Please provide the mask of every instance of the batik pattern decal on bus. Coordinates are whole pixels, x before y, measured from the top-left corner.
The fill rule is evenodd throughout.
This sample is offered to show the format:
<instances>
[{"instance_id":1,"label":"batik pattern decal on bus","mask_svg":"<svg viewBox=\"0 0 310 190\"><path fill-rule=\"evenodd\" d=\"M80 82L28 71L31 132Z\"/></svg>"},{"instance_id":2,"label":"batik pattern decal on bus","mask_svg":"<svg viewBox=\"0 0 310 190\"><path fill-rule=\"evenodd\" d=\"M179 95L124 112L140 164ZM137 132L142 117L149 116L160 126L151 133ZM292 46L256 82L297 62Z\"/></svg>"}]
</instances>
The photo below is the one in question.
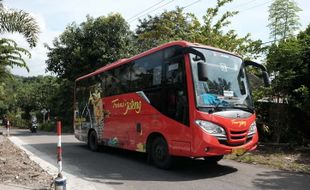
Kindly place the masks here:
<instances>
[{"instance_id":1,"label":"batik pattern decal on bus","mask_svg":"<svg viewBox=\"0 0 310 190\"><path fill-rule=\"evenodd\" d=\"M113 138L108 139L107 144L109 145L107 146L118 147L120 146L120 143L117 137L113 137Z\"/></svg>"},{"instance_id":2,"label":"batik pattern decal on bus","mask_svg":"<svg viewBox=\"0 0 310 190\"><path fill-rule=\"evenodd\" d=\"M146 145L142 143L139 143L135 146L137 146L136 149L136 151L141 152L146 152Z\"/></svg>"},{"instance_id":3,"label":"batik pattern decal on bus","mask_svg":"<svg viewBox=\"0 0 310 190\"><path fill-rule=\"evenodd\" d=\"M90 92L89 102L92 104L94 112L95 123L98 125L102 122L104 118L109 116L110 112L104 109L104 103L101 98L100 92L96 89L95 90L93 93Z\"/></svg>"},{"instance_id":4,"label":"batik pattern decal on bus","mask_svg":"<svg viewBox=\"0 0 310 190\"><path fill-rule=\"evenodd\" d=\"M95 122L98 125L101 121L102 123L103 117L103 107L102 103L103 104L101 100L100 92L96 89L95 91L91 93L90 91L89 101L92 105L93 106Z\"/></svg>"},{"instance_id":5,"label":"batik pattern decal on bus","mask_svg":"<svg viewBox=\"0 0 310 190\"><path fill-rule=\"evenodd\" d=\"M121 100L117 98L117 99L112 100L112 107L115 109L124 109L123 115L127 115L129 111L134 110L135 112L135 113L139 114L141 111L142 103L141 101L133 100L134 99L126 100Z\"/></svg>"}]
</instances>

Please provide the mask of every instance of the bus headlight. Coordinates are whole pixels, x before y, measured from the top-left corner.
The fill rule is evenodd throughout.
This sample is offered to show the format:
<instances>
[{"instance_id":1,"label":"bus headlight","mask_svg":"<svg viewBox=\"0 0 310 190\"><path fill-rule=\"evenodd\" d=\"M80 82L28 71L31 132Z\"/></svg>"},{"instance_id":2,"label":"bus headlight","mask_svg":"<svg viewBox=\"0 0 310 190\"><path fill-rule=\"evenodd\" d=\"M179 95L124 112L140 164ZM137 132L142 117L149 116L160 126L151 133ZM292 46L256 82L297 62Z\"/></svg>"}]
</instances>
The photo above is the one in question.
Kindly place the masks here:
<instances>
[{"instance_id":1,"label":"bus headlight","mask_svg":"<svg viewBox=\"0 0 310 190\"><path fill-rule=\"evenodd\" d=\"M256 132L257 131L256 122L254 121L250 126L248 134L248 137L252 137Z\"/></svg>"},{"instance_id":2,"label":"bus headlight","mask_svg":"<svg viewBox=\"0 0 310 190\"><path fill-rule=\"evenodd\" d=\"M221 127L213 123L207 121L201 120L197 120L195 121L198 126L208 133L216 137L217 139L222 140L227 140L226 134L225 130Z\"/></svg>"}]
</instances>

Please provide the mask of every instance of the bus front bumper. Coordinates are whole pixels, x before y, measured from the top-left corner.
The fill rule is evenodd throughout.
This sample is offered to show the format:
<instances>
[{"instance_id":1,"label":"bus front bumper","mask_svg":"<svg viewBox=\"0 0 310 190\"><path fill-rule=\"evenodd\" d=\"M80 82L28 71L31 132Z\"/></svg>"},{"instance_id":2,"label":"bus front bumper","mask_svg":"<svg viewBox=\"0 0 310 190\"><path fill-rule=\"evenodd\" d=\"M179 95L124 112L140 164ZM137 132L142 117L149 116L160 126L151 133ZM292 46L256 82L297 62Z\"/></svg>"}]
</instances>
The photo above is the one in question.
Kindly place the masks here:
<instances>
[{"instance_id":1,"label":"bus front bumper","mask_svg":"<svg viewBox=\"0 0 310 190\"><path fill-rule=\"evenodd\" d=\"M237 145L226 143L228 144L223 144L216 138L210 135L205 136L204 134L203 141L200 141L200 143L195 143L194 146L196 148L193 148L192 155L194 157L217 156L219 155L234 154L239 156L242 155L248 151L251 151L256 149L258 141L258 134L256 133L250 140L241 145Z\"/></svg>"}]
</instances>

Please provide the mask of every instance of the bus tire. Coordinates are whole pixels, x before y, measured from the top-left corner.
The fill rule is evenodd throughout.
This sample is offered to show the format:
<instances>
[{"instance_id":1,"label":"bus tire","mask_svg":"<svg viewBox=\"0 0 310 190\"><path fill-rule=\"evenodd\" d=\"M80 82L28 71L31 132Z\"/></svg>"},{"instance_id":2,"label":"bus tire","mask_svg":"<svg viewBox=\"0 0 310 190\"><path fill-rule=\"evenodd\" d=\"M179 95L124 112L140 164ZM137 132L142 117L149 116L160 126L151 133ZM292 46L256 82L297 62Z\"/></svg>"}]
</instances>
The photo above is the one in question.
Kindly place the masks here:
<instances>
[{"instance_id":1,"label":"bus tire","mask_svg":"<svg viewBox=\"0 0 310 190\"><path fill-rule=\"evenodd\" d=\"M169 154L168 144L167 143L163 137L156 137L152 143L151 152L151 157L153 162L156 167L163 169L170 169L172 165L172 158Z\"/></svg>"},{"instance_id":2,"label":"bus tire","mask_svg":"<svg viewBox=\"0 0 310 190\"><path fill-rule=\"evenodd\" d=\"M98 143L96 131L92 130L89 135L88 140L88 145L91 151L97 152L98 150L98 146L99 148Z\"/></svg>"},{"instance_id":3,"label":"bus tire","mask_svg":"<svg viewBox=\"0 0 310 190\"><path fill-rule=\"evenodd\" d=\"M212 164L214 164L221 160L222 158L223 160L224 155L220 155L218 156L214 156L204 157L205 162Z\"/></svg>"}]
</instances>

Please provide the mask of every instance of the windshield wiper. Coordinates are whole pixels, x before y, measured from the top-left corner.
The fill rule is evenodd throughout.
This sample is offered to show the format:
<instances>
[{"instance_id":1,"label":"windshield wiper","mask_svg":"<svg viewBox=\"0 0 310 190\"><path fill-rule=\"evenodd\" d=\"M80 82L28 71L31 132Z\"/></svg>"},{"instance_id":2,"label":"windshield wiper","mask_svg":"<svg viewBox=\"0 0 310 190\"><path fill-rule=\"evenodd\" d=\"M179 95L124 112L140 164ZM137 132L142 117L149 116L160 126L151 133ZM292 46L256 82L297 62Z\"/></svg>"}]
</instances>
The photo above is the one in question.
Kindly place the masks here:
<instances>
[{"instance_id":1,"label":"windshield wiper","mask_svg":"<svg viewBox=\"0 0 310 190\"><path fill-rule=\"evenodd\" d=\"M253 113L254 112L254 108L250 107L246 104L235 103L235 105L234 103L232 107L231 105L231 108L245 110L243 111L248 111Z\"/></svg>"},{"instance_id":2,"label":"windshield wiper","mask_svg":"<svg viewBox=\"0 0 310 190\"><path fill-rule=\"evenodd\" d=\"M202 106L196 106L199 108L204 109L208 109L208 112L210 113L219 112L217 111L222 111L222 110L230 107L224 106L220 103L215 104L217 105Z\"/></svg>"}]
</instances>

